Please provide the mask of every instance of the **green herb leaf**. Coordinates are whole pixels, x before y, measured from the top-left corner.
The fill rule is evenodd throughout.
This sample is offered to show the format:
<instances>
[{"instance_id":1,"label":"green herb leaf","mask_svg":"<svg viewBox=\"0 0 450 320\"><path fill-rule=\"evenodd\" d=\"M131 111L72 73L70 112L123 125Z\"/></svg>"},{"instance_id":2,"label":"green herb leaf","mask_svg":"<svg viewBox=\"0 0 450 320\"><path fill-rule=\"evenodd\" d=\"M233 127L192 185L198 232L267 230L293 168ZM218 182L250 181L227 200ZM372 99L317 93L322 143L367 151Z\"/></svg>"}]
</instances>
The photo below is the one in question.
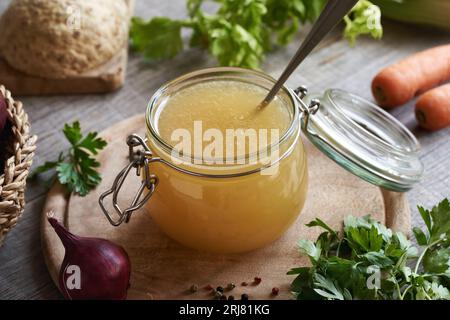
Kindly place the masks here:
<instances>
[{"instance_id":1,"label":"green herb leaf","mask_svg":"<svg viewBox=\"0 0 450 320\"><path fill-rule=\"evenodd\" d=\"M413 232L417 241L419 245L426 245L428 242L427 236L424 233L420 228L414 227L413 230Z\"/></svg>"},{"instance_id":2,"label":"green herb leaf","mask_svg":"<svg viewBox=\"0 0 450 320\"><path fill-rule=\"evenodd\" d=\"M164 17L158 17L146 21L136 17L131 20L130 36L133 49L144 54L149 59L169 59L178 54L183 48L181 33L181 28L187 28L192 30L190 45L204 49L217 58L220 64L226 66L237 66L258 69L265 53L271 50L275 44L284 46L291 42L302 24L314 21L320 14L327 0L245 0L241 1L231 0L225 0L215 1L218 9L212 13L203 11L202 5L206 0L186 0L188 18L184 20L174 20ZM381 37L382 31L376 6L366 0L361 0L346 19L345 35L352 43L359 34L369 34L377 38ZM377 27L372 30L370 22Z\"/></svg>"},{"instance_id":3,"label":"green herb leaf","mask_svg":"<svg viewBox=\"0 0 450 320\"><path fill-rule=\"evenodd\" d=\"M297 299L306 300L314 300L321 299L321 296L314 291L312 274L313 275L311 268L305 267L300 268L296 268L294 272L299 275L294 279L291 285L291 289Z\"/></svg>"},{"instance_id":4,"label":"green herb leaf","mask_svg":"<svg viewBox=\"0 0 450 320\"><path fill-rule=\"evenodd\" d=\"M323 297L328 299L339 300L351 300L352 298L350 292L346 289L341 289L337 283L332 281L333 280L328 279L321 275L316 273L313 278L315 287L314 291Z\"/></svg>"},{"instance_id":5,"label":"green herb leaf","mask_svg":"<svg viewBox=\"0 0 450 320\"><path fill-rule=\"evenodd\" d=\"M434 273L438 274L443 273L448 273L450 276L450 250L447 246L447 248L443 248L435 250L430 250L425 254L423 262L424 269L429 273Z\"/></svg>"},{"instance_id":6,"label":"green herb leaf","mask_svg":"<svg viewBox=\"0 0 450 320\"><path fill-rule=\"evenodd\" d=\"M337 235L335 234L337 234L333 229L320 219L318 218L316 218L316 219L312 221L305 225L309 227L314 227L318 226L321 227L329 232L329 233Z\"/></svg>"},{"instance_id":7,"label":"green herb leaf","mask_svg":"<svg viewBox=\"0 0 450 320\"><path fill-rule=\"evenodd\" d=\"M431 221L431 216L429 211L424 208L420 206L418 206L418 210L424 222L427 227L427 228L430 233L432 228Z\"/></svg>"},{"instance_id":8,"label":"green herb leaf","mask_svg":"<svg viewBox=\"0 0 450 320\"><path fill-rule=\"evenodd\" d=\"M379 252L372 251L364 254L359 257L363 260L365 260L372 265L378 266L381 268L389 267L395 263L381 251Z\"/></svg>"},{"instance_id":9,"label":"green herb leaf","mask_svg":"<svg viewBox=\"0 0 450 320\"><path fill-rule=\"evenodd\" d=\"M140 18L136 17L133 17L131 22L130 35L133 48L137 51L142 52L147 59L152 60L169 59L175 57L183 48L183 43L181 33L182 22L177 20L173 20L163 17L156 17L146 22Z\"/></svg>"},{"instance_id":10,"label":"green herb leaf","mask_svg":"<svg viewBox=\"0 0 450 320\"><path fill-rule=\"evenodd\" d=\"M66 124L64 125L63 132L68 141L73 145L75 145L81 140L82 136L80 125L81 124L77 121L72 124L73 125Z\"/></svg>"},{"instance_id":11,"label":"green herb leaf","mask_svg":"<svg viewBox=\"0 0 450 320\"><path fill-rule=\"evenodd\" d=\"M64 125L63 133L71 145L66 154L61 153L56 161L48 162L36 169L31 176L46 172L54 169L60 183L65 186L69 192L74 192L82 196L86 195L101 182L101 178L99 174L96 170L101 164L93 158L92 155L97 155L99 150L101 150L107 145L106 141L98 137L97 132L90 132L84 138L78 120L71 125L67 124Z\"/></svg>"},{"instance_id":12,"label":"green herb leaf","mask_svg":"<svg viewBox=\"0 0 450 320\"><path fill-rule=\"evenodd\" d=\"M311 241L309 240L303 239L299 241L298 245L302 253L303 253L309 256L312 261L313 262L317 262L319 259L321 255L321 249L320 244L315 244Z\"/></svg>"},{"instance_id":13,"label":"green herb leaf","mask_svg":"<svg viewBox=\"0 0 450 320\"><path fill-rule=\"evenodd\" d=\"M107 144L107 142L102 139L97 137L97 132L91 132L86 135L86 136L78 145L79 148L83 148L89 151L94 155L97 155L98 151L98 150L102 150Z\"/></svg>"},{"instance_id":14,"label":"green herb leaf","mask_svg":"<svg viewBox=\"0 0 450 320\"><path fill-rule=\"evenodd\" d=\"M299 241L300 250L311 258L312 267L301 267L292 269L288 274L298 274L291 287L296 299L330 299L334 300L359 299L399 299L403 300L418 299L450 299L450 245L449 236L450 204L447 198L430 210L419 208L430 235L417 228L413 228L418 244L422 246L420 255L417 247L413 246L404 234L390 230L380 223L367 216L361 218L350 216L344 220L344 234L334 231L319 218L306 225L310 227L319 227L324 229L315 242L305 239ZM414 265L414 269L409 267Z\"/></svg>"},{"instance_id":15,"label":"green herb leaf","mask_svg":"<svg viewBox=\"0 0 450 320\"><path fill-rule=\"evenodd\" d=\"M56 168L59 162L57 161L49 161L51 162L46 162L42 165L36 168L29 177L31 179L35 178L36 176L40 174Z\"/></svg>"},{"instance_id":16,"label":"green herb leaf","mask_svg":"<svg viewBox=\"0 0 450 320\"><path fill-rule=\"evenodd\" d=\"M445 199L431 210L429 213L432 219L432 226L430 234L430 242L434 242L443 237L450 238L450 203L448 199Z\"/></svg>"},{"instance_id":17,"label":"green herb leaf","mask_svg":"<svg viewBox=\"0 0 450 320\"><path fill-rule=\"evenodd\" d=\"M346 229L346 232L350 247L357 252L365 252L376 251L374 252L380 251L383 245L383 237L379 234L377 229L373 225L370 229L362 228L355 228L351 227Z\"/></svg>"}]
</instances>

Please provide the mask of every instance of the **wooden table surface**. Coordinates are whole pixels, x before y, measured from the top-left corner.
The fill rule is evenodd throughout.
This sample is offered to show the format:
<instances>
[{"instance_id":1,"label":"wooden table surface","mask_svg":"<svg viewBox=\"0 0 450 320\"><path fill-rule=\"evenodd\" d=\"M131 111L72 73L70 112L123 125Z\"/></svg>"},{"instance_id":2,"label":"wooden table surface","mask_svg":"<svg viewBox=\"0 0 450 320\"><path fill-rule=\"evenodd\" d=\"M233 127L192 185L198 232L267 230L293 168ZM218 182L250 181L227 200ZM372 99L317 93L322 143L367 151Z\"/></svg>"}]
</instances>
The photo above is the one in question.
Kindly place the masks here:
<instances>
[{"instance_id":1,"label":"wooden table surface","mask_svg":"<svg viewBox=\"0 0 450 320\"><path fill-rule=\"evenodd\" d=\"M147 102L154 91L163 83L187 72L215 65L216 61L198 50L188 50L171 61L152 64L145 63L139 56L130 55L126 83L122 89L111 94L43 97L27 97L22 99L31 120L33 132L39 136L35 165L54 159L67 145L60 130L64 123L79 120L84 130L102 130L113 124L136 114L144 114ZM319 92L329 88L342 88L371 99L370 82L379 69L392 62L419 50L450 42L450 34L435 30L428 30L384 20L385 35L381 42L366 38L359 40L352 49L337 31L330 35L290 79L288 83L292 88L304 83L313 91ZM36 182L29 182L26 195L27 207L17 226L10 233L0 251L0 299L58 299L62 297L49 277L41 252L39 228L39 219L46 195L46 187ZM415 205L431 206L444 198L450 196L450 128L434 133L429 133L417 128L411 104L391 112L416 134L422 145L422 159L426 167L424 178L408 195L414 225L420 225L420 218ZM135 14L148 18L156 15L185 16L184 0L161 1L157 0L136 0ZM277 77L295 51L298 44L309 28L303 28L295 42L269 55L262 67L265 72ZM2 0L0 4L1 13L10 1ZM98 207L85 209L99 211Z\"/></svg>"}]
</instances>

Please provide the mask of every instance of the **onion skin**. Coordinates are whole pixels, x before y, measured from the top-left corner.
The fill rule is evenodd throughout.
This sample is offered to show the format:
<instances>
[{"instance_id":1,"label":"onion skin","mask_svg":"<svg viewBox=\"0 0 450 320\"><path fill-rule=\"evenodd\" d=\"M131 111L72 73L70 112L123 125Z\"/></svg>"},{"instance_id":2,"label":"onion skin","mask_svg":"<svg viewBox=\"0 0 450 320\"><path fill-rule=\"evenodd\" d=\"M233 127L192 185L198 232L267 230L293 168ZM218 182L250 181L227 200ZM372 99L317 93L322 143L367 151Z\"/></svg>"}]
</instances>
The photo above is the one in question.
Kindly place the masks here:
<instances>
[{"instance_id":1,"label":"onion skin","mask_svg":"<svg viewBox=\"0 0 450 320\"><path fill-rule=\"evenodd\" d=\"M6 102L4 97L3 97L0 92L0 134L2 133L4 128L5 128L8 117L7 108Z\"/></svg>"},{"instance_id":2,"label":"onion skin","mask_svg":"<svg viewBox=\"0 0 450 320\"><path fill-rule=\"evenodd\" d=\"M82 237L73 234L68 231L54 218L48 218L48 220L60 238L65 248L65 255L60 269L59 280L59 286L66 299L75 300L124 300L127 296L127 291L130 285L131 265L128 255L123 248L105 239ZM74 286L74 276L76 272L73 271L74 265L79 271L79 287Z\"/></svg>"}]
</instances>

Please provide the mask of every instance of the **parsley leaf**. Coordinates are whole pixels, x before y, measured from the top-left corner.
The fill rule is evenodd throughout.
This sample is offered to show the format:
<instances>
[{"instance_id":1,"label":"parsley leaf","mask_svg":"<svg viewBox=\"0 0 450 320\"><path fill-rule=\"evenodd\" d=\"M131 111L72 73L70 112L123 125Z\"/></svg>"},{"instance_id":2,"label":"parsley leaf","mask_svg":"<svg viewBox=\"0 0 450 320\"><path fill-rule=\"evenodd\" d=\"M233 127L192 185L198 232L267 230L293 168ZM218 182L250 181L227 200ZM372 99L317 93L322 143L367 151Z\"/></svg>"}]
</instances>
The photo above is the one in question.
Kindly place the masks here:
<instances>
[{"instance_id":1,"label":"parsley leaf","mask_svg":"<svg viewBox=\"0 0 450 320\"><path fill-rule=\"evenodd\" d=\"M144 54L144 56L150 60L156 60L172 58L182 51L183 47L183 42L181 36L181 32L182 22L163 17L155 17L147 23L140 18L136 17L133 17L131 22L130 35L133 39L132 43L135 50Z\"/></svg>"},{"instance_id":2,"label":"parsley leaf","mask_svg":"<svg viewBox=\"0 0 450 320\"><path fill-rule=\"evenodd\" d=\"M392 231L368 216L358 217L349 216L344 221L343 232L333 230L324 221L317 219L306 225L310 227L319 227L324 230L315 242L305 239L299 241L300 252L310 258L311 266L294 268L289 271L288 275L297 275L291 286L292 292L297 299L326 299L337 300L360 299L428 299L450 299L450 204L447 198L430 210L418 207L427 229L426 233L419 228L413 228L419 248L415 247L404 234Z\"/></svg>"},{"instance_id":3,"label":"parsley leaf","mask_svg":"<svg viewBox=\"0 0 450 320\"><path fill-rule=\"evenodd\" d=\"M85 196L101 182L101 178L99 174L96 170L101 164L91 156L97 155L99 150L101 150L107 145L106 141L98 137L97 132L89 132L84 138L81 130L80 123L77 121L71 125L65 124L63 130L64 135L71 145L70 149L65 153L61 153L56 161L48 162L41 166L35 169L31 176L32 177L50 170L55 170L58 181L67 188L68 192L75 192L81 196Z\"/></svg>"},{"instance_id":4,"label":"parsley leaf","mask_svg":"<svg viewBox=\"0 0 450 320\"><path fill-rule=\"evenodd\" d=\"M320 14L327 0L244 0L240 1L232 0L186 0L188 18L183 20L175 20L165 17L155 17L147 21L135 16L131 22L130 35L131 43L134 50L141 53L150 60L171 59L183 50L182 29L186 28L193 31L189 42L191 46L203 49L215 56L221 65L244 67L257 69L264 58L265 53L271 50L275 45L284 46L293 40L301 25L314 21ZM361 0L345 19L346 27L344 33L352 44L358 35L369 34L376 39L382 36L382 30L380 22L380 9L367 0ZM211 14L204 11L202 5L207 2L215 2L217 10Z\"/></svg>"},{"instance_id":5,"label":"parsley leaf","mask_svg":"<svg viewBox=\"0 0 450 320\"><path fill-rule=\"evenodd\" d=\"M318 243L314 244L312 241L303 239L299 241L298 245L301 251L302 252L310 257L312 263L317 262L318 262L319 259L321 254L321 250L320 243Z\"/></svg>"},{"instance_id":6,"label":"parsley leaf","mask_svg":"<svg viewBox=\"0 0 450 320\"><path fill-rule=\"evenodd\" d=\"M450 238L450 202L446 199L437 205L438 206L433 207L431 211L427 211L431 218L432 219L431 224L430 237L429 241L432 242L436 241L441 238L444 237ZM426 210L422 208L422 210Z\"/></svg>"},{"instance_id":7,"label":"parsley leaf","mask_svg":"<svg viewBox=\"0 0 450 320\"><path fill-rule=\"evenodd\" d=\"M315 287L314 291L323 297L328 299L339 300L351 300L352 298L350 292L346 288L342 289L339 287L338 283L331 280L317 273L316 273L314 277L314 283Z\"/></svg>"},{"instance_id":8,"label":"parsley leaf","mask_svg":"<svg viewBox=\"0 0 450 320\"><path fill-rule=\"evenodd\" d=\"M421 245L425 247L422 254L424 270L433 273L446 273L450 278L450 203L447 198L429 210L419 206L418 209L428 230L424 231L418 228L414 228L413 232L419 245Z\"/></svg>"}]
</instances>

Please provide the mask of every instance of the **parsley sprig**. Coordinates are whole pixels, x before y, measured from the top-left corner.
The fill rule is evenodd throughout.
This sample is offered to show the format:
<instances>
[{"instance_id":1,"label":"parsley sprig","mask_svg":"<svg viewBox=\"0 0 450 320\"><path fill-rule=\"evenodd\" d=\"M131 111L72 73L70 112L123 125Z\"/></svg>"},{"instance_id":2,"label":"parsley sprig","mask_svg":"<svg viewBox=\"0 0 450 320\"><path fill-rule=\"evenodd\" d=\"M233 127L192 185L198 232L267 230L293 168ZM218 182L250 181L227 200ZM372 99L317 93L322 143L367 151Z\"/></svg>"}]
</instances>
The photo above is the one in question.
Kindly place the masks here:
<instances>
[{"instance_id":1,"label":"parsley sprig","mask_svg":"<svg viewBox=\"0 0 450 320\"><path fill-rule=\"evenodd\" d=\"M34 170L32 177L50 170L55 170L55 176L62 185L65 185L68 191L77 193L81 196L85 196L101 182L101 175L95 170L101 165L93 156L97 155L99 150L101 150L107 145L106 141L98 137L96 132L90 132L85 136L83 136L79 122L77 121L71 125L67 124L64 125L63 132L67 140L70 142L71 146L66 153L61 152L57 160L45 163Z\"/></svg>"},{"instance_id":2,"label":"parsley sprig","mask_svg":"<svg viewBox=\"0 0 450 320\"><path fill-rule=\"evenodd\" d=\"M257 69L262 61L266 52L270 51L275 46L284 46L291 42L302 24L315 21L328 0L186 0L188 18L183 20L176 20L165 17L155 17L147 21L135 16L131 22L130 36L132 45L135 51L142 53L149 60L171 59L183 50L182 29L189 29L193 32L190 41L190 46L204 49L217 58L220 64L224 66L233 66ZM346 27L343 34L352 44L359 35L368 34L377 39L382 36L382 28L380 22L380 9L368 0L360 0L345 19ZM215 13L210 14L203 10L203 4L215 2L218 8Z\"/></svg>"},{"instance_id":3,"label":"parsley sprig","mask_svg":"<svg viewBox=\"0 0 450 320\"><path fill-rule=\"evenodd\" d=\"M361 299L390 299L409 300L424 299L428 300L441 299L450 299L450 202L446 199L430 210L419 206L419 211L426 225L427 231L415 227L413 231L419 248L413 245L404 234L389 229L367 216L362 218L350 216L344 220L343 232L334 231L319 218L306 225L312 227L319 227L324 230L315 242L308 240L300 240L299 245L301 252L309 257L312 266L291 269L287 274L298 275L292 283L292 290L297 299L325 299L338 300Z\"/></svg>"}]
</instances>

